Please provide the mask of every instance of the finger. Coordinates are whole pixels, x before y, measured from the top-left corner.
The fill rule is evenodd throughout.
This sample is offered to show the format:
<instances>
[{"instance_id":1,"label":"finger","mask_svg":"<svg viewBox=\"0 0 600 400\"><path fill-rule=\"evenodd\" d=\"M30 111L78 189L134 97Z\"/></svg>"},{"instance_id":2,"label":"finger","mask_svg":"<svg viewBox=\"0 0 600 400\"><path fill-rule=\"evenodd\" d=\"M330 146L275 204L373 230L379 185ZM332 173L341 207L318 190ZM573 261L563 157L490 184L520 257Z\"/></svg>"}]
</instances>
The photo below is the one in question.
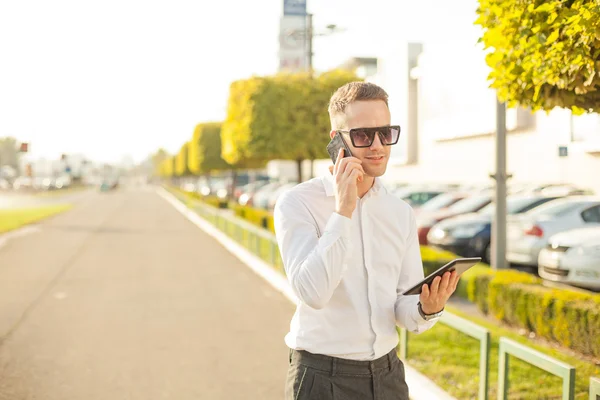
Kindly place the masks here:
<instances>
[{"instance_id":1,"label":"finger","mask_svg":"<svg viewBox=\"0 0 600 400\"><path fill-rule=\"evenodd\" d=\"M456 272L454 273L453 282L453 287L452 285L454 291L456 290L458 283L460 280L460 275Z\"/></svg>"},{"instance_id":2,"label":"finger","mask_svg":"<svg viewBox=\"0 0 600 400\"><path fill-rule=\"evenodd\" d=\"M364 177L364 175L362 171L358 169L354 169L353 173L352 174L352 179L354 179L354 182L359 183L363 181Z\"/></svg>"},{"instance_id":3,"label":"finger","mask_svg":"<svg viewBox=\"0 0 600 400\"><path fill-rule=\"evenodd\" d=\"M328 167L331 174L333 174L334 170L334 165L332 165Z\"/></svg>"},{"instance_id":4,"label":"finger","mask_svg":"<svg viewBox=\"0 0 600 400\"><path fill-rule=\"evenodd\" d=\"M337 175L338 172L342 161L343 159L343 155L344 149L340 149L338 152L338 156L335 163L334 162L334 167L333 171L334 175Z\"/></svg>"},{"instance_id":5,"label":"finger","mask_svg":"<svg viewBox=\"0 0 600 400\"><path fill-rule=\"evenodd\" d=\"M355 163L351 163L347 165L344 172L344 176L345 176L349 177L351 173L355 170L359 171L360 174L364 174L364 171L361 165Z\"/></svg>"},{"instance_id":6,"label":"finger","mask_svg":"<svg viewBox=\"0 0 600 400\"><path fill-rule=\"evenodd\" d=\"M427 284L425 284L422 286L422 290L420 296L420 300L422 303L427 301L429 299L430 293L429 288Z\"/></svg>"},{"instance_id":7,"label":"finger","mask_svg":"<svg viewBox=\"0 0 600 400\"><path fill-rule=\"evenodd\" d=\"M338 168L338 173L342 173L347 169L348 165L359 164L357 165L363 164L361 160L355 157L349 156L351 157L346 157L341 159L340 164Z\"/></svg>"},{"instance_id":8,"label":"finger","mask_svg":"<svg viewBox=\"0 0 600 400\"><path fill-rule=\"evenodd\" d=\"M440 284L439 289L440 292L446 291L448 288L450 280L451 273L447 272L443 274Z\"/></svg>"},{"instance_id":9,"label":"finger","mask_svg":"<svg viewBox=\"0 0 600 400\"><path fill-rule=\"evenodd\" d=\"M441 279L438 275L437 278L436 276L431 284L430 293L432 294L430 295L435 297L438 293L439 287L441 280Z\"/></svg>"}]
</instances>

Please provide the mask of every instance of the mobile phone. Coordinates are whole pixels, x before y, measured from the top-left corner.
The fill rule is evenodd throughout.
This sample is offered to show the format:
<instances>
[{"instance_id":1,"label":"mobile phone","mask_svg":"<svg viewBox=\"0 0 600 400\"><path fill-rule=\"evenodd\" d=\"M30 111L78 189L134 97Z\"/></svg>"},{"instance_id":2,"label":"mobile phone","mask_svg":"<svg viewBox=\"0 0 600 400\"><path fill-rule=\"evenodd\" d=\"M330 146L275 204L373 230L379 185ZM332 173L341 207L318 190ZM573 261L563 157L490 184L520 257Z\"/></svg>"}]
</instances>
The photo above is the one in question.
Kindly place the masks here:
<instances>
[{"instance_id":1,"label":"mobile phone","mask_svg":"<svg viewBox=\"0 0 600 400\"><path fill-rule=\"evenodd\" d=\"M429 275L420 282L411 288L402 293L404 295L419 295L421 292L423 284L431 285L435 277L439 276L441 277L446 272L451 272L456 270L459 275L463 275L461 274L478 263L482 260L480 257L473 257L471 258L461 258L455 259L451 261L445 265Z\"/></svg>"},{"instance_id":2,"label":"mobile phone","mask_svg":"<svg viewBox=\"0 0 600 400\"><path fill-rule=\"evenodd\" d=\"M334 164L335 164L339 153L340 148L344 149L344 157L348 157L352 156L350 149L346 142L343 138L341 134L336 132L333 138L327 146L327 150Z\"/></svg>"}]
</instances>

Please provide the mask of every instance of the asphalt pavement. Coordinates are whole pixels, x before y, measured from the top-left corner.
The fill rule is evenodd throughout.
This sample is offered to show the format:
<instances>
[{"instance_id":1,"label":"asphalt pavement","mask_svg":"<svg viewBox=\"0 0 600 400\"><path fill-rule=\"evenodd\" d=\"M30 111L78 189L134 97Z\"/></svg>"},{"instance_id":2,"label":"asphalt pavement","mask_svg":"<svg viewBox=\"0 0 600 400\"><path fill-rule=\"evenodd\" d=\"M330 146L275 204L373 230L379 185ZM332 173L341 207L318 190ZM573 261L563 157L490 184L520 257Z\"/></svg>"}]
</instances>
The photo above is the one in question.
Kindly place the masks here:
<instances>
[{"instance_id":1,"label":"asphalt pavement","mask_svg":"<svg viewBox=\"0 0 600 400\"><path fill-rule=\"evenodd\" d=\"M293 305L215 241L190 222L150 188L124 189L108 193L90 191L80 194L72 210L43 222L32 233L9 240L0 250L0 400L14 400L223 399L282 399L287 365L287 349L283 340L294 310Z\"/></svg>"}]
</instances>

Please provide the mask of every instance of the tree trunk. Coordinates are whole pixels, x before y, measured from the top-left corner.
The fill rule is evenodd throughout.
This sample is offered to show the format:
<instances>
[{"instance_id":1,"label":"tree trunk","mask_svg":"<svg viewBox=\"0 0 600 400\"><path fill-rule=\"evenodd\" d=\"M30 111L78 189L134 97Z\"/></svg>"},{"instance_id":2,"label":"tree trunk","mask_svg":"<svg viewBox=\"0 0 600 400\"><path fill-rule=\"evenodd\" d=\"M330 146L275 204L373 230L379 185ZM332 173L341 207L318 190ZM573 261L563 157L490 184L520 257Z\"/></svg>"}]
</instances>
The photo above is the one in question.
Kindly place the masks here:
<instances>
[{"instance_id":1,"label":"tree trunk","mask_svg":"<svg viewBox=\"0 0 600 400\"><path fill-rule=\"evenodd\" d=\"M314 178L314 160L311 159L310 162L310 179Z\"/></svg>"},{"instance_id":2,"label":"tree trunk","mask_svg":"<svg viewBox=\"0 0 600 400\"><path fill-rule=\"evenodd\" d=\"M237 181L237 171L236 169L232 169L231 172L231 178L232 176L231 182L231 186L229 192L229 199L232 200L234 196L234 193Z\"/></svg>"},{"instance_id":3,"label":"tree trunk","mask_svg":"<svg viewBox=\"0 0 600 400\"><path fill-rule=\"evenodd\" d=\"M302 175L303 177L302 170L302 159L298 159L297 161L296 159L297 165L297 171L298 175L297 177L298 183L302 182Z\"/></svg>"}]
</instances>

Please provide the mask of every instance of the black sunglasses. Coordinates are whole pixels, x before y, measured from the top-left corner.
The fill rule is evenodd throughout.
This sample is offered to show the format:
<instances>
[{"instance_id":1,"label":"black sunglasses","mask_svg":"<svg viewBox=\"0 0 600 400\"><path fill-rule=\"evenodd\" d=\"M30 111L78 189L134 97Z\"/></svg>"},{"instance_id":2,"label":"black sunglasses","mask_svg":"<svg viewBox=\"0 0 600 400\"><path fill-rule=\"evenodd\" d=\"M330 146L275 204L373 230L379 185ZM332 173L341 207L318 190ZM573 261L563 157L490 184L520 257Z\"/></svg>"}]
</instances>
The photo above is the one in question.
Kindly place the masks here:
<instances>
[{"instance_id":1,"label":"black sunglasses","mask_svg":"<svg viewBox=\"0 0 600 400\"><path fill-rule=\"evenodd\" d=\"M387 146L394 145L398 142L400 131L400 125L393 125L391 126L387 126L367 128L356 128L345 131L341 130L336 132L341 133L345 133L349 134L352 143L355 148L363 148L370 147L373 143L376 134L378 134L382 144Z\"/></svg>"}]
</instances>

